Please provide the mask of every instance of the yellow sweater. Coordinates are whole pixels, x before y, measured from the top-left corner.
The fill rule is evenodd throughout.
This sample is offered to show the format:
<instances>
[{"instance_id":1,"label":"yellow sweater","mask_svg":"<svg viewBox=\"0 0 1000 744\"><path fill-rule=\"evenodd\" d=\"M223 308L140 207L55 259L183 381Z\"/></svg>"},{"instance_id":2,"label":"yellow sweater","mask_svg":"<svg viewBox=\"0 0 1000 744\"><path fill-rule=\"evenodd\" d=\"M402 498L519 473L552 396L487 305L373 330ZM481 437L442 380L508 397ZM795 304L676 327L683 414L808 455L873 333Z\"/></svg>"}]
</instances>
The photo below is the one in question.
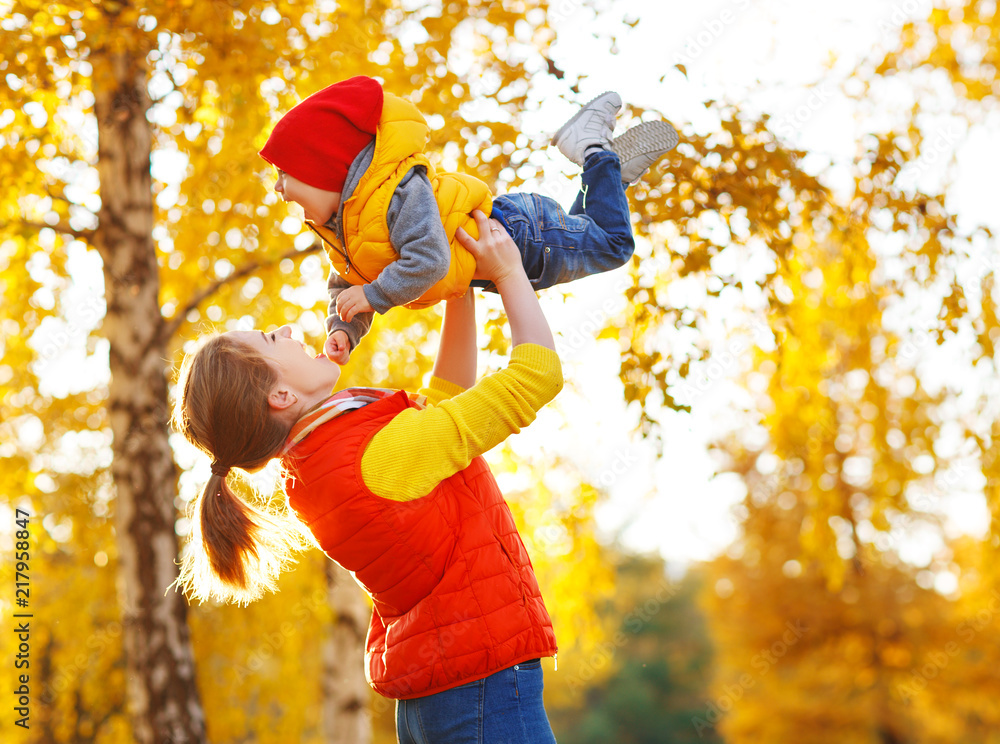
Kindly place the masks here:
<instances>
[{"instance_id":1,"label":"yellow sweater","mask_svg":"<svg viewBox=\"0 0 1000 744\"><path fill-rule=\"evenodd\" d=\"M507 368L485 377L468 390L448 381L434 377L427 388L419 391L428 397L428 408L404 410L372 438L362 458L361 471L366 486L378 496L399 501L411 500L427 495L439 482L466 468L475 457L483 454L533 421L537 412L561 390L563 381L560 361L556 352L536 344L521 344L513 348Z\"/></svg>"}]
</instances>

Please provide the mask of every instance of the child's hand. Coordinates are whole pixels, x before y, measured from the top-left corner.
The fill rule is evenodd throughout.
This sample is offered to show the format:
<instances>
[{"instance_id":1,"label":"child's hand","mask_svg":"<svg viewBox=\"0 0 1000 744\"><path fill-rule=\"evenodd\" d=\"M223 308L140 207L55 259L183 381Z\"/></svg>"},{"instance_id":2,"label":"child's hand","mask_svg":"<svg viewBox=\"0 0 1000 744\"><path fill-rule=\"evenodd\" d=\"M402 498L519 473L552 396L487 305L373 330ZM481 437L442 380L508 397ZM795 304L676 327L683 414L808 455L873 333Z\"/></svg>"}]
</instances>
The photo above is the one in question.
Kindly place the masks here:
<instances>
[{"instance_id":1,"label":"child's hand","mask_svg":"<svg viewBox=\"0 0 1000 744\"><path fill-rule=\"evenodd\" d=\"M475 258L477 262L475 278L484 278L498 285L510 276L524 273L521 255L516 245L500 222L488 218L478 209L472 213L479 231L479 239L475 240L461 227L456 232L456 238Z\"/></svg>"},{"instance_id":2,"label":"child's hand","mask_svg":"<svg viewBox=\"0 0 1000 744\"><path fill-rule=\"evenodd\" d=\"M323 352L327 358L343 367L348 361L351 350L351 344L348 336L346 332L342 330L336 330L329 335L324 345Z\"/></svg>"},{"instance_id":3,"label":"child's hand","mask_svg":"<svg viewBox=\"0 0 1000 744\"><path fill-rule=\"evenodd\" d=\"M360 312L373 312L373 309L366 298L363 287L358 284L340 292L337 297L336 304L337 313L344 322L350 323L356 314Z\"/></svg>"}]
</instances>

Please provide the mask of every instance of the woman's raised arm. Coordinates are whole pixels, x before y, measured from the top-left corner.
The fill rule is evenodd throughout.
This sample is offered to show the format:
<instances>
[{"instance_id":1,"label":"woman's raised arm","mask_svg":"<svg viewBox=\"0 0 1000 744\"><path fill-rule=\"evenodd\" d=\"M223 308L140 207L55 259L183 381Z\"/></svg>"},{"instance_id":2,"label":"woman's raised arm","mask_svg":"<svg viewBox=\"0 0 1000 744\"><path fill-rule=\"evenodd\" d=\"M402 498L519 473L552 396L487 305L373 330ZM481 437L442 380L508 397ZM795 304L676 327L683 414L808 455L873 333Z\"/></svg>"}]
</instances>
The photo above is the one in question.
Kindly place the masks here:
<instances>
[{"instance_id":1,"label":"woman's raised arm","mask_svg":"<svg viewBox=\"0 0 1000 744\"><path fill-rule=\"evenodd\" d=\"M549 327L522 266L519 251L504 229L478 211L475 216L481 235L477 241L460 232L458 238L477 257L479 275L495 283L508 315L514 346L508 366L427 409L409 408L401 412L372 438L362 460L361 473L367 487L379 497L406 501L426 495L442 480L467 467L471 461L532 422L538 411L562 389L562 372ZM463 349L475 351L474 331L460 343L468 328L464 321L451 324L456 333L445 336L448 320L471 319L456 307L446 309L446 321L435 376L447 375L453 361L460 360ZM455 356L448 351L455 342ZM456 378L443 378L458 383Z\"/></svg>"},{"instance_id":2,"label":"woman's raised arm","mask_svg":"<svg viewBox=\"0 0 1000 744\"><path fill-rule=\"evenodd\" d=\"M476 381L478 349L476 341L477 333L475 314L474 291L470 288L464 297L447 301L439 348L433 370L433 375L466 389L472 387Z\"/></svg>"},{"instance_id":3,"label":"woman's raised arm","mask_svg":"<svg viewBox=\"0 0 1000 744\"><path fill-rule=\"evenodd\" d=\"M476 242L460 227L455 237L477 260L477 275L485 277L494 283L500 296L507 314L514 346L524 343L534 343L555 350L553 336L533 289L524 271L521 255L515 243L499 222L489 219L477 209L473 214L480 232L480 239Z\"/></svg>"}]
</instances>

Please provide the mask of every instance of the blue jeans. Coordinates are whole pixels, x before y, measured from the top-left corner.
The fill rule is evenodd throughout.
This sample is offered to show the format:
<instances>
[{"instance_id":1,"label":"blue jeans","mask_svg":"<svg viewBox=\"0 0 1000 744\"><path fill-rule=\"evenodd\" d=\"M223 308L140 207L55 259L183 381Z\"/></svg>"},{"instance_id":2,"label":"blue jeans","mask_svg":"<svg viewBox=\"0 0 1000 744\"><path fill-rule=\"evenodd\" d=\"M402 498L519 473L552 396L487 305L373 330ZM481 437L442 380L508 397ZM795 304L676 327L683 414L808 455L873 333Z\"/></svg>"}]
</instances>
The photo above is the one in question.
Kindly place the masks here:
<instances>
[{"instance_id":1,"label":"blue jeans","mask_svg":"<svg viewBox=\"0 0 1000 744\"><path fill-rule=\"evenodd\" d=\"M568 214L554 199L534 193L518 193L499 196L494 201L494 217L502 223L520 249L525 271L534 289L539 290L620 267L631 257L635 246L618 156L610 151L599 151L586 158L582 178L582 188ZM472 285L494 290L488 282L475 280Z\"/></svg>"},{"instance_id":2,"label":"blue jeans","mask_svg":"<svg viewBox=\"0 0 1000 744\"><path fill-rule=\"evenodd\" d=\"M556 744L542 701L543 675L540 661L536 659L497 672L483 679L425 697L397 701L396 708L397 741L401 744Z\"/></svg>"}]
</instances>

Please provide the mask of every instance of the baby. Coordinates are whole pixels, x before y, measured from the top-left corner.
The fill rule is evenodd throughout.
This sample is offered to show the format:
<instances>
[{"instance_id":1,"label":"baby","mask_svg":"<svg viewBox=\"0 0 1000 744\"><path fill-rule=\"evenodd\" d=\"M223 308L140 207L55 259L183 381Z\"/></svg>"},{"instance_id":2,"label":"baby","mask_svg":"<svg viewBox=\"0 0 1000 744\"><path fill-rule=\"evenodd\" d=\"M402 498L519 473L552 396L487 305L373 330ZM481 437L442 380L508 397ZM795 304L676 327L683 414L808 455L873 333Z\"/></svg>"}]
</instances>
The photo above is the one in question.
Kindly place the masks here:
<instances>
[{"instance_id":1,"label":"baby","mask_svg":"<svg viewBox=\"0 0 1000 744\"><path fill-rule=\"evenodd\" d=\"M279 171L274 190L303 208L307 225L321 237L333 267L328 280L330 298L324 354L342 366L371 325L373 311L382 314L399 305L418 309L465 293L471 285L493 289L476 271L476 261L455 237L460 229L479 237L472 211L481 210L501 223L518 246L528 278L537 290L622 266L633 254L634 244L625 190L678 142L676 130L666 121L643 122L613 139L616 116L623 103L617 93L607 92L590 101L554 135L552 142L568 159L582 167L582 188L568 214L554 199L534 193L514 193L493 198L487 185L473 176L435 171L424 152L430 129L414 105L386 91L372 78L358 76L330 86L306 98L281 118L261 151L261 156Z\"/></svg>"}]
</instances>

